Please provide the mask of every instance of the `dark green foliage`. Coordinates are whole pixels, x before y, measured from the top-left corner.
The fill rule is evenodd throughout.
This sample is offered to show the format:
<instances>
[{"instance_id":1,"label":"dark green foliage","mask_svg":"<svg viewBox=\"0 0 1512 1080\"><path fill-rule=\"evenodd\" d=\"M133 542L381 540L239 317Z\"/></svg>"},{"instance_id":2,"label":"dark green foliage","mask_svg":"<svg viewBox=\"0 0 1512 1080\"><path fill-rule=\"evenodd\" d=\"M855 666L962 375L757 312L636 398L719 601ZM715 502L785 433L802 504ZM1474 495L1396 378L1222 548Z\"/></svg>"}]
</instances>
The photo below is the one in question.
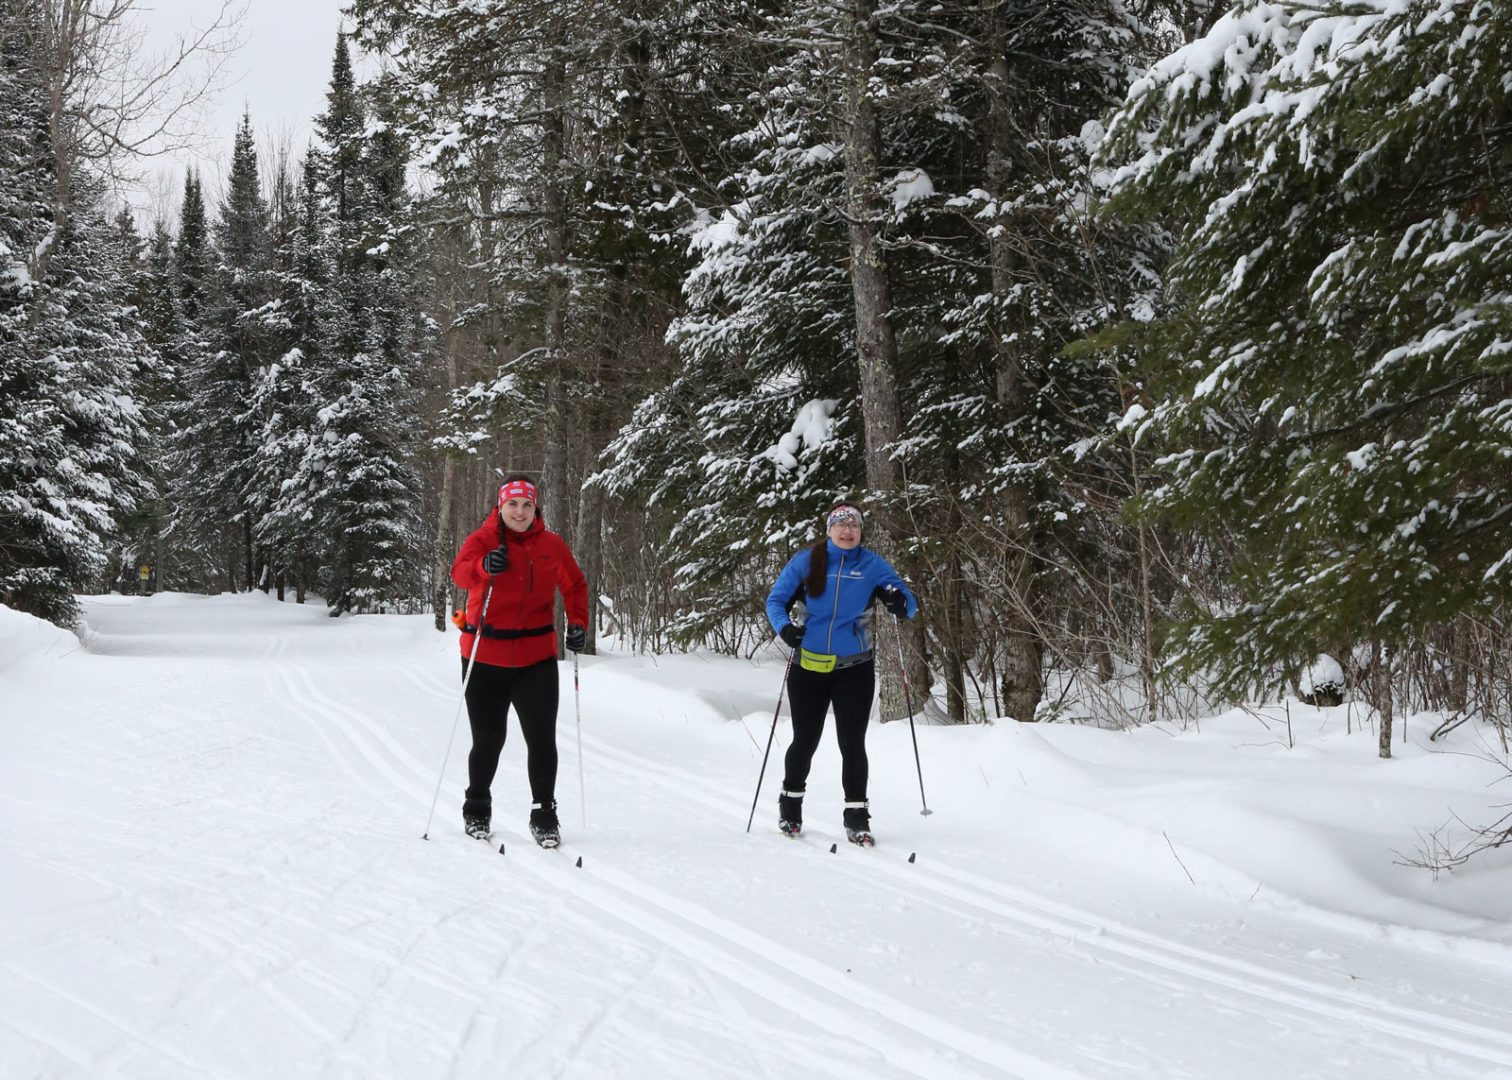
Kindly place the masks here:
<instances>
[{"instance_id":1,"label":"dark green foliage","mask_svg":"<svg viewBox=\"0 0 1512 1080\"><path fill-rule=\"evenodd\" d=\"M27 21L38 13L28 4L5 4L0 21L0 602L65 625L76 616L75 592L93 584L106 569L108 547L125 521L151 492L138 471L137 448L141 438L141 413L132 395L135 382L152 361L137 325L122 228L105 217L99 183L84 169L75 167L65 177L53 152L51 102L43 68L47 58L35 52Z\"/></svg>"},{"instance_id":2,"label":"dark green foliage","mask_svg":"<svg viewBox=\"0 0 1512 1080\"><path fill-rule=\"evenodd\" d=\"M1355 5L1245 4L1195 47L1168 60L1143 83L1113 127L1111 163L1124 166L1115 213L1174 214L1185 226L1169 274L1171 312L1140 335L1151 384L1160 402L1141 429L1165 451L1162 482L1145 509L1180 526L1231 540L1237 554L1223 604L1200 612L1181 637L1183 670L1214 669L1231 692L1269 683L1279 672L1358 639L1397 644L1420 638L1458 613L1487 614L1512 596L1512 552L1505 537L1512 512L1512 204L1505 175L1512 153L1506 74L1512 67L1512 9L1489 0L1420 0L1385 13Z\"/></svg>"}]
</instances>

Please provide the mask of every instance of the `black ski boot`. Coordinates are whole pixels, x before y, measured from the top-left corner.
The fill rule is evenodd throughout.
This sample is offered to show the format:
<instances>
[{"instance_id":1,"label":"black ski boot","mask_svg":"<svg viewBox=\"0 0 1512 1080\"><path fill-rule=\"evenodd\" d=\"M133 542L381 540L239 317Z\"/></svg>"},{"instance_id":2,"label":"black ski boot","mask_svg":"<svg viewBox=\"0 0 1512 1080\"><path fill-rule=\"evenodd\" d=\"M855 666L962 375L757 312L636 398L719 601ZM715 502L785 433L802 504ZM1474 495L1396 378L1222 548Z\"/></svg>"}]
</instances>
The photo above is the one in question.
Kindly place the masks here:
<instances>
[{"instance_id":1,"label":"black ski boot","mask_svg":"<svg viewBox=\"0 0 1512 1080\"><path fill-rule=\"evenodd\" d=\"M491 804L486 801L468 799L464 801L463 810L464 827L468 836L488 840L491 836Z\"/></svg>"},{"instance_id":2,"label":"black ski boot","mask_svg":"<svg viewBox=\"0 0 1512 1080\"><path fill-rule=\"evenodd\" d=\"M553 799L550 803L533 803L529 821L530 831L536 842L543 848L557 848L560 843L560 828L556 810L556 803Z\"/></svg>"},{"instance_id":3,"label":"black ski boot","mask_svg":"<svg viewBox=\"0 0 1512 1080\"><path fill-rule=\"evenodd\" d=\"M875 840L870 828L868 804L865 800L858 802L846 802L843 818L847 838L850 842L863 846L874 846Z\"/></svg>"},{"instance_id":4,"label":"black ski boot","mask_svg":"<svg viewBox=\"0 0 1512 1080\"><path fill-rule=\"evenodd\" d=\"M805 791L791 791L784 789L779 796L779 830L786 835L795 837L800 834L802 827L802 802Z\"/></svg>"}]
</instances>

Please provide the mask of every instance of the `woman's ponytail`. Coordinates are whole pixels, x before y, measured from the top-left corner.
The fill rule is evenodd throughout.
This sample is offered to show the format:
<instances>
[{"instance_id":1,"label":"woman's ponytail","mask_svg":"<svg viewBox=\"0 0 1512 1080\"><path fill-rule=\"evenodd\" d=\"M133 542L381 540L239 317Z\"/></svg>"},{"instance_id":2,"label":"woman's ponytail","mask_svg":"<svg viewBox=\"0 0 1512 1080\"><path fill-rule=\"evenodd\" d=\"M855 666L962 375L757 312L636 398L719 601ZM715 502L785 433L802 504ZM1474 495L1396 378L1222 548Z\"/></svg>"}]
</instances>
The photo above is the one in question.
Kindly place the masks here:
<instances>
[{"instance_id":1,"label":"woman's ponytail","mask_svg":"<svg viewBox=\"0 0 1512 1080\"><path fill-rule=\"evenodd\" d=\"M823 593L826 586L828 563L828 536L821 536L810 548L809 570L804 580L805 591L809 597L816 597Z\"/></svg>"}]
</instances>

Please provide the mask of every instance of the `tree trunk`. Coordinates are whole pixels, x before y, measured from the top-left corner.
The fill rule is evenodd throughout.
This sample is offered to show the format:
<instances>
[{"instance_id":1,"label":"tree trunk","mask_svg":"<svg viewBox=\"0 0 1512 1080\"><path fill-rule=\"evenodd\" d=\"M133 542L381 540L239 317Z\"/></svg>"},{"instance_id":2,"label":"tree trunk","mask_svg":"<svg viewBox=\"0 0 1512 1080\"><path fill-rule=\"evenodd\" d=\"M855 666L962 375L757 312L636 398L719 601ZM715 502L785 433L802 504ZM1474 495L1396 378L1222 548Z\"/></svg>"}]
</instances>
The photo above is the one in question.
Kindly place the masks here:
<instances>
[{"instance_id":1,"label":"tree trunk","mask_svg":"<svg viewBox=\"0 0 1512 1080\"><path fill-rule=\"evenodd\" d=\"M438 517L433 547L433 590L434 624L437 631L445 633L449 614L451 589L450 569L453 558L453 507L458 463L452 453L446 452L443 461L442 485L438 503ZM457 331L453 326L448 335L445 349L447 365L448 390L456 390L460 380L459 344ZM491 191L484 193L485 218L491 210ZM485 225L484 244L489 244L491 237Z\"/></svg>"},{"instance_id":2,"label":"tree trunk","mask_svg":"<svg viewBox=\"0 0 1512 1080\"><path fill-rule=\"evenodd\" d=\"M1461 616L1454 619L1449 627L1450 654L1446 704L1449 709L1458 713L1464 712L1468 706L1471 675L1470 652L1470 626L1466 617Z\"/></svg>"},{"instance_id":3,"label":"tree trunk","mask_svg":"<svg viewBox=\"0 0 1512 1080\"><path fill-rule=\"evenodd\" d=\"M442 482L438 508L438 517L433 550L433 589L434 623L436 631L445 632L450 608L452 548L452 506L455 483L456 465L454 457L449 453L444 457Z\"/></svg>"},{"instance_id":4,"label":"tree trunk","mask_svg":"<svg viewBox=\"0 0 1512 1080\"><path fill-rule=\"evenodd\" d=\"M866 483L872 498L867 543L909 576L901 556L903 486L901 468L889 453L901 430L901 417L896 386L897 340L893 324L890 270L880 234L883 211L880 189L881 137L869 84L876 58L873 0L852 0L846 25L844 158L846 181L845 202L865 444ZM898 719L921 707L923 700L907 701L897 661L898 639L892 618L878 617L875 639L881 720ZM927 677L912 688L916 699L928 690ZM920 650L907 633L903 643L913 646L915 670Z\"/></svg>"},{"instance_id":5,"label":"tree trunk","mask_svg":"<svg viewBox=\"0 0 1512 1080\"><path fill-rule=\"evenodd\" d=\"M1006 538L1002 567L1005 590L1001 612L1003 640L1002 686L1004 715L1019 721L1034 721L1043 690L1043 639L1037 628L1038 597L1034 594L1033 555L1034 530L1030 515L1030 493L1024 485L1011 483L1004 490L998 506ZM1010 75L1005 50L1004 12L994 13L993 58L985 85L989 96L987 135L987 176L989 193L998 198L1006 192L1012 168L1014 134L1008 96ZM1013 326L997 328L996 393L1002 423L1009 425L1022 418L1025 371L1019 350L1024 337ZM1000 224L990 240L993 296L1002 304L1013 291L1015 260L1010 238Z\"/></svg>"},{"instance_id":6,"label":"tree trunk","mask_svg":"<svg viewBox=\"0 0 1512 1080\"><path fill-rule=\"evenodd\" d=\"M572 514L576 508L568 493L567 451L569 423L566 395L566 308L568 300L567 233L566 195L563 168L565 149L565 70L560 42L548 55L543 73L544 125L543 177L548 286L544 318L547 353L546 392L546 441L542 482L545 506L551 527L571 545L573 534Z\"/></svg>"},{"instance_id":7,"label":"tree trunk","mask_svg":"<svg viewBox=\"0 0 1512 1080\"><path fill-rule=\"evenodd\" d=\"M588 638L584 652L587 656L596 654L596 634L599 588L602 577L603 563L602 524L604 498L602 488L596 485L585 485L580 492L579 524L575 554L587 579L589 616L587 627Z\"/></svg>"},{"instance_id":8,"label":"tree trunk","mask_svg":"<svg viewBox=\"0 0 1512 1080\"><path fill-rule=\"evenodd\" d=\"M249 513L243 517L241 525L241 536L245 573L246 591L252 591L258 584L256 568L255 549L252 533L252 525Z\"/></svg>"},{"instance_id":9,"label":"tree trunk","mask_svg":"<svg viewBox=\"0 0 1512 1080\"><path fill-rule=\"evenodd\" d=\"M1391 652L1376 642L1373 678L1375 689L1375 704L1380 717L1378 752L1379 757L1385 759L1391 758L1391 743L1393 720L1393 690L1391 672Z\"/></svg>"},{"instance_id":10,"label":"tree trunk","mask_svg":"<svg viewBox=\"0 0 1512 1080\"><path fill-rule=\"evenodd\" d=\"M943 670L948 714L953 723L966 723L965 668L966 653L962 623L962 596L959 554L953 547L946 565L944 579L934 583L943 611L934 619L943 648Z\"/></svg>"}]
</instances>

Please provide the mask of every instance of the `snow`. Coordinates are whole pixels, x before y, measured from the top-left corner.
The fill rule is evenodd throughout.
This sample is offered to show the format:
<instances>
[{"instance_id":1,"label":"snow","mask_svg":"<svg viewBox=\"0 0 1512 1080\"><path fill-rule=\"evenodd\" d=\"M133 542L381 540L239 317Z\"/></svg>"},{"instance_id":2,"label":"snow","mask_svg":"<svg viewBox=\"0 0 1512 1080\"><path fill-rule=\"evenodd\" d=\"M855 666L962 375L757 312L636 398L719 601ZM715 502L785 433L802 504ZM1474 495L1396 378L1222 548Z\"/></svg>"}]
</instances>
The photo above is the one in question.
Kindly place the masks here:
<instances>
[{"instance_id":1,"label":"snow","mask_svg":"<svg viewBox=\"0 0 1512 1080\"><path fill-rule=\"evenodd\" d=\"M927 201L935 196L935 188L932 180L922 169L910 168L901 171L893 178L891 196L895 212L901 213L914 202Z\"/></svg>"},{"instance_id":2,"label":"snow","mask_svg":"<svg viewBox=\"0 0 1512 1080\"><path fill-rule=\"evenodd\" d=\"M768 449L764 455L774 461L780 473L788 473L799 467L799 455L820 448L830 437L834 427L833 416L838 405L838 399L813 399L801 406L791 429L780 438L778 443Z\"/></svg>"},{"instance_id":3,"label":"snow","mask_svg":"<svg viewBox=\"0 0 1512 1080\"><path fill-rule=\"evenodd\" d=\"M328 618L322 606L168 594L148 598L84 597L80 639L0 608L0 1002L0 1077L188 1077L941 1078L1422 1078L1512 1076L1512 856L1495 852L1438 879L1399 863L1448 821L1492 821L1502 775L1489 734L1465 723L1436 746L1424 717L1408 717L1392 762L1381 762L1362 706L1261 708L1121 733L1067 724L917 728L929 817L923 817L908 724L873 725L869 736L876 849L845 845L834 739L823 742L810 783L808 836L786 841L773 827L788 721L780 720L753 831L745 831L783 659L609 654L581 659L581 758L569 663L563 666L560 736L564 848L545 853L527 842L522 745L513 731L493 791L504 856L460 834L466 726L447 759L431 841L421 839L459 694L456 637L435 633L427 616Z\"/></svg>"},{"instance_id":4,"label":"snow","mask_svg":"<svg viewBox=\"0 0 1512 1080\"><path fill-rule=\"evenodd\" d=\"M1347 685L1342 665L1335 658L1327 654L1322 654L1314 660L1298 681L1298 690L1301 695L1308 696L1321 692L1343 692Z\"/></svg>"},{"instance_id":5,"label":"snow","mask_svg":"<svg viewBox=\"0 0 1512 1080\"><path fill-rule=\"evenodd\" d=\"M1124 431L1135 427L1147 417L1148 411L1144 405L1136 402L1130 404L1126 411L1116 424L1116 430Z\"/></svg>"}]
</instances>

